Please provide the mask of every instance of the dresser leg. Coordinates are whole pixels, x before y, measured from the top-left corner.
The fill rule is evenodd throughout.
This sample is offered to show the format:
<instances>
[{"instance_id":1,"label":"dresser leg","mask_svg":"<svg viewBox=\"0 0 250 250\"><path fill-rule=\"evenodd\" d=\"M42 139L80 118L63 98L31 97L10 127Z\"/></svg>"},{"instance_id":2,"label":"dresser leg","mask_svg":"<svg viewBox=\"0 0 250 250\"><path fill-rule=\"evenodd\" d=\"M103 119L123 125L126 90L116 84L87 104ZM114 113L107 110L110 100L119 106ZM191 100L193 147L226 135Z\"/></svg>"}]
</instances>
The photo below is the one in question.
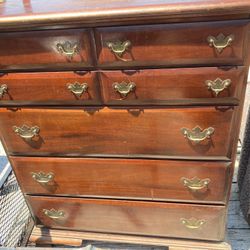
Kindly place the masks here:
<instances>
[{"instance_id":1,"label":"dresser leg","mask_svg":"<svg viewBox=\"0 0 250 250\"><path fill-rule=\"evenodd\" d=\"M140 245L159 246L166 246L170 250L231 250L230 245L224 242L212 243L202 241L184 240L180 240L165 238L154 237L136 236L114 234L104 233L94 233L73 231L61 230L50 229L42 228L35 227L30 237L29 241L40 245L47 244L57 245L78 246L82 246L83 240L98 241L106 242L111 243L124 243Z\"/></svg>"}]
</instances>

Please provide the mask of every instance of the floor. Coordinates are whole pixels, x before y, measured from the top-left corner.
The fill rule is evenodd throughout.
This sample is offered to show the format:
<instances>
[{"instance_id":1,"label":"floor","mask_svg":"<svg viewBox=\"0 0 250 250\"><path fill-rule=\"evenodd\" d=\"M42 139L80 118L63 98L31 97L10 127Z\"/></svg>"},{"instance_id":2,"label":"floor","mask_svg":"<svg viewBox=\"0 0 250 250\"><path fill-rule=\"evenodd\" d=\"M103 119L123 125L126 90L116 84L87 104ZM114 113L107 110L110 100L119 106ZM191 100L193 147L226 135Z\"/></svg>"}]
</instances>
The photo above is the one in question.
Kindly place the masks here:
<instances>
[{"instance_id":1,"label":"floor","mask_svg":"<svg viewBox=\"0 0 250 250\"><path fill-rule=\"evenodd\" d=\"M227 238L228 242L232 245L232 250L250 250L250 226L246 222L241 214L239 202L237 190L237 178L235 173L233 182L231 198L230 199L228 219L228 234ZM96 244L86 247L85 249L97 250L98 249L109 249L113 246L98 243L100 244ZM7 162L7 160L2 147L0 143L0 174L1 170ZM118 248L121 249L147 249L144 247L136 247L128 248L123 245ZM237 172L237 165L236 167L236 174ZM116 245L116 249L118 249Z\"/></svg>"},{"instance_id":2,"label":"floor","mask_svg":"<svg viewBox=\"0 0 250 250\"><path fill-rule=\"evenodd\" d=\"M238 163L237 161L235 168L235 175L233 180L232 189L229 206L228 219L228 236L227 234L228 241L232 245L232 249L235 250L249 250L250 248L250 227L244 219L242 214L240 210L239 198L238 196L237 175Z\"/></svg>"}]
</instances>

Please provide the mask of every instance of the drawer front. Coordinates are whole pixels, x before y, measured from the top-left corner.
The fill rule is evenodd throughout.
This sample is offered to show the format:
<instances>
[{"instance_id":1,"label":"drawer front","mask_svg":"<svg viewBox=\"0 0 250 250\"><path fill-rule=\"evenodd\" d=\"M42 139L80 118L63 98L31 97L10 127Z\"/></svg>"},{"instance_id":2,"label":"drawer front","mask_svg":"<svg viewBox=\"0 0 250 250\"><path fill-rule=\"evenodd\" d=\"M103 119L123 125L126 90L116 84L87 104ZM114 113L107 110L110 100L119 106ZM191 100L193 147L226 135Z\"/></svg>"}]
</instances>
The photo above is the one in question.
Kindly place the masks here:
<instances>
[{"instance_id":1,"label":"drawer front","mask_svg":"<svg viewBox=\"0 0 250 250\"><path fill-rule=\"evenodd\" d=\"M244 67L234 68L195 68L173 69L138 70L132 71L104 71L100 72L103 91L104 101L107 104L123 105L128 104L154 105L173 104L171 105L180 104L184 105L190 103L194 104L205 103L210 103L214 104L231 102L234 103L240 99L245 75L246 71Z\"/></svg>"},{"instance_id":2,"label":"drawer front","mask_svg":"<svg viewBox=\"0 0 250 250\"><path fill-rule=\"evenodd\" d=\"M24 193L49 195L53 194L92 197L109 197L157 200L184 200L194 202L210 202L223 204L227 198L228 190L227 184L229 177L230 169L230 163L214 162L181 161L161 160L145 160L93 159L71 158L58 158L10 157L11 163L17 177Z\"/></svg>"},{"instance_id":3,"label":"drawer front","mask_svg":"<svg viewBox=\"0 0 250 250\"><path fill-rule=\"evenodd\" d=\"M232 22L209 22L205 23L173 24L134 26L113 27L107 28L100 28L96 30L97 48L98 61L101 66L143 66L170 65L179 65L218 64L222 65L243 64L243 48L247 25L247 21L234 21Z\"/></svg>"},{"instance_id":4,"label":"drawer front","mask_svg":"<svg viewBox=\"0 0 250 250\"><path fill-rule=\"evenodd\" d=\"M235 139L231 130L234 126L234 107L230 108L220 108L206 107L208 108L156 109L113 109L109 108L97 109L25 109L0 109L0 120L1 134L8 151L11 154L44 155L81 155L90 156L137 157L181 157L209 159L219 158L229 160L231 144Z\"/></svg>"},{"instance_id":5,"label":"drawer front","mask_svg":"<svg viewBox=\"0 0 250 250\"><path fill-rule=\"evenodd\" d=\"M92 72L79 73L69 72L51 72L49 73L14 73L6 74L0 77L0 91L2 88L2 95L0 95L0 105L14 105L18 104L25 105L23 104L33 105L49 105L68 104L72 105L99 104L101 103L99 91L99 85L96 73Z\"/></svg>"},{"instance_id":6,"label":"drawer front","mask_svg":"<svg viewBox=\"0 0 250 250\"><path fill-rule=\"evenodd\" d=\"M42 31L25 32L5 33L0 33L0 69L28 69L53 68L78 66L91 66L92 64L90 42L90 35L88 30L80 29L82 30L64 30Z\"/></svg>"},{"instance_id":7,"label":"drawer front","mask_svg":"<svg viewBox=\"0 0 250 250\"><path fill-rule=\"evenodd\" d=\"M144 202L123 201L115 200L101 200L73 198L60 198L38 197L26 196L30 204L34 214L37 219L37 224L52 228L72 229L85 231L118 233L157 236L198 239L207 240L223 240L225 228L225 207L218 206L191 205L172 203Z\"/></svg>"}]
</instances>

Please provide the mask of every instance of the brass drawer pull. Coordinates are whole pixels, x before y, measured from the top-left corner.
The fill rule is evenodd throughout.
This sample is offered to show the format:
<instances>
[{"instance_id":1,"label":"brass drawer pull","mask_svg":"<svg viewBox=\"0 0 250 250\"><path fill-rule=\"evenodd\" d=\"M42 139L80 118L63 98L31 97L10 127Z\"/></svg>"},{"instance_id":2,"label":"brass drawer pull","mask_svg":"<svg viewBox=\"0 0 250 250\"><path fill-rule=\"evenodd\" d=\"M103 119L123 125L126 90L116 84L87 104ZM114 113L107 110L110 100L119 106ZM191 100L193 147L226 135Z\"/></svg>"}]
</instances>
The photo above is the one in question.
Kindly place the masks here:
<instances>
[{"instance_id":1,"label":"brass drawer pull","mask_svg":"<svg viewBox=\"0 0 250 250\"><path fill-rule=\"evenodd\" d=\"M200 179L196 177L195 177L191 179L185 178L187 177L183 177L182 176L181 181L185 187L186 187L193 191L202 190L200 189L208 188L208 186L211 180L208 178L204 179Z\"/></svg>"},{"instance_id":2,"label":"brass drawer pull","mask_svg":"<svg viewBox=\"0 0 250 250\"><path fill-rule=\"evenodd\" d=\"M37 126L30 127L26 125L24 125L21 127L13 126L13 131L22 138L25 139L31 139L39 134L40 130L41 129Z\"/></svg>"},{"instance_id":3,"label":"brass drawer pull","mask_svg":"<svg viewBox=\"0 0 250 250\"><path fill-rule=\"evenodd\" d=\"M31 174L33 179L37 182L42 184L46 184L50 182L51 181L53 181L54 177L54 173L50 172L47 174L43 172L37 172L39 173L32 172Z\"/></svg>"},{"instance_id":4,"label":"brass drawer pull","mask_svg":"<svg viewBox=\"0 0 250 250\"><path fill-rule=\"evenodd\" d=\"M61 210L57 210L53 208L52 209L48 210L50 209L43 209L43 213L48 217L52 219L60 219L64 218L65 214L65 212Z\"/></svg>"},{"instance_id":5,"label":"brass drawer pull","mask_svg":"<svg viewBox=\"0 0 250 250\"><path fill-rule=\"evenodd\" d=\"M135 87L136 89L136 84L133 82L128 82L130 83L123 82L119 83L115 82L113 85L113 89L119 93L123 98L127 97L127 96L130 92L134 91Z\"/></svg>"},{"instance_id":6,"label":"brass drawer pull","mask_svg":"<svg viewBox=\"0 0 250 250\"><path fill-rule=\"evenodd\" d=\"M78 82L74 82L76 83L72 83L68 84L68 88L67 86L68 90L69 90L74 94L79 97L81 97L82 94L86 92L87 92L88 88L88 84L86 83L81 84Z\"/></svg>"},{"instance_id":7,"label":"brass drawer pull","mask_svg":"<svg viewBox=\"0 0 250 250\"><path fill-rule=\"evenodd\" d=\"M6 92L7 92L8 88L6 84L2 84L1 86L0 84L0 97L1 99Z\"/></svg>"},{"instance_id":8,"label":"brass drawer pull","mask_svg":"<svg viewBox=\"0 0 250 250\"><path fill-rule=\"evenodd\" d=\"M210 46L216 48L216 50L220 53L227 47L231 45L231 44L234 40L235 36L232 34L228 36L223 35L225 34L220 33L217 37L212 36L208 36L207 40Z\"/></svg>"},{"instance_id":9,"label":"brass drawer pull","mask_svg":"<svg viewBox=\"0 0 250 250\"><path fill-rule=\"evenodd\" d=\"M67 41L63 43L59 43L56 45L57 51L63 55L64 55L70 59L74 58L72 57L79 53L79 47L77 43L72 43L68 41Z\"/></svg>"},{"instance_id":10,"label":"brass drawer pull","mask_svg":"<svg viewBox=\"0 0 250 250\"><path fill-rule=\"evenodd\" d=\"M202 219L201 220L194 218L187 219L183 218L180 219L180 220L182 224L186 227L190 229L197 229L202 228L200 227L206 223L206 221Z\"/></svg>"},{"instance_id":11,"label":"brass drawer pull","mask_svg":"<svg viewBox=\"0 0 250 250\"><path fill-rule=\"evenodd\" d=\"M131 43L128 39L127 41L121 42L122 41L111 42L107 42L107 46L111 51L119 60L124 61L131 61L130 59L126 59L122 58L122 57L127 50L128 52L128 50L131 45Z\"/></svg>"},{"instance_id":12,"label":"brass drawer pull","mask_svg":"<svg viewBox=\"0 0 250 250\"><path fill-rule=\"evenodd\" d=\"M181 131L183 133L184 137L188 138L191 141L198 143L205 140L205 139L209 139L214 132L216 130L212 127L210 127L203 130L198 126L197 126L191 130L186 128L182 128Z\"/></svg>"},{"instance_id":13,"label":"brass drawer pull","mask_svg":"<svg viewBox=\"0 0 250 250\"><path fill-rule=\"evenodd\" d=\"M214 95L218 96L218 94L227 88L231 85L231 80L229 79L223 80L219 78L217 78L217 79L213 81L211 80L207 80L205 83L209 90L211 90L216 94Z\"/></svg>"}]
</instances>

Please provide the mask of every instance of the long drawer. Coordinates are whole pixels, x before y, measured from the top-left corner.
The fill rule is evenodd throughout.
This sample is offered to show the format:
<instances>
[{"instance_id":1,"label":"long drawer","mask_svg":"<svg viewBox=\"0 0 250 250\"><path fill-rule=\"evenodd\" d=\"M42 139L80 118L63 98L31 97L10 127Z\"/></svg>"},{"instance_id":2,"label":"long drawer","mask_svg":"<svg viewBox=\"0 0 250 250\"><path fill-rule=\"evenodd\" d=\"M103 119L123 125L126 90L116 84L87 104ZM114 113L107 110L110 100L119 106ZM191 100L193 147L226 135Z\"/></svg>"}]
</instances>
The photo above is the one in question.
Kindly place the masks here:
<instances>
[{"instance_id":1,"label":"long drawer","mask_svg":"<svg viewBox=\"0 0 250 250\"><path fill-rule=\"evenodd\" d=\"M90 197L104 197L129 199L154 200L177 200L193 202L210 202L224 204L228 194L228 188L227 183L229 175L232 170L229 163L219 162L157 160L115 159L57 158L24 157L10 157L12 165L23 192L28 194L61 195L66 195Z\"/></svg>"},{"instance_id":2,"label":"long drawer","mask_svg":"<svg viewBox=\"0 0 250 250\"><path fill-rule=\"evenodd\" d=\"M109 108L97 109L10 109L0 108L0 120L1 134L9 154L38 155L71 155L129 157L185 157L199 159L220 159L228 160L231 156L231 143L235 140L231 131L234 126L234 107L228 108L221 108L208 107L204 108L191 108L173 109L169 108L153 109L113 109Z\"/></svg>"},{"instance_id":3,"label":"long drawer","mask_svg":"<svg viewBox=\"0 0 250 250\"><path fill-rule=\"evenodd\" d=\"M92 199L39 197L25 196L30 204L38 225L43 225L50 228L71 229L86 231L130 234L171 237L180 238L187 238L205 240L223 240L225 228L225 206L219 206L189 205L185 204L156 202L128 201Z\"/></svg>"},{"instance_id":4,"label":"long drawer","mask_svg":"<svg viewBox=\"0 0 250 250\"><path fill-rule=\"evenodd\" d=\"M204 64L211 65L235 65L243 64L244 57L243 53L244 43L244 39L247 29L248 21L231 21L227 22L209 22L177 24L148 25L140 26L107 27L96 29L96 38L98 62L100 66L105 67L155 66L164 65L200 65Z\"/></svg>"},{"instance_id":5,"label":"long drawer","mask_svg":"<svg viewBox=\"0 0 250 250\"><path fill-rule=\"evenodd\" d=\"M91 52L90 31L86 29L73 29L69 30L36 31L30 32L23 32L1 33L0 36L0 70L25 69L61 68L79 66L90 67L93 63Z\"/></svg>"},{"instance_id":6,"label":"long drawer","mask_svg":"<svg viewBox=\"0 0 250 250\"><path fill-rule=\"evenodd\" d=\"M201 68L164 69L133 70L119 71L100 71L101 84L103 91L104 103L110 105L151 105L180 104L184 105L191 104L205 104L209 103L215 105L219 103L237 103L241 97L244 79L246 72L245 67L235 67L231 68L227 67L222 68L210 67L205 67Z\"/></svg>"},{"instance_id":7,"label":"long drawer","mask_svg":"<svg viewBox=\"0 0 250 250\"><path fill-rule=\"evenodd\" d=\"M0 76L0 105L67 105L78 105L99 104L101 103L99 91L99 84L97 78L97 74L94 72L77 72L79 73L71 72L42 72L38 73L11 73Z\"/></svg>"}]
</instances>

